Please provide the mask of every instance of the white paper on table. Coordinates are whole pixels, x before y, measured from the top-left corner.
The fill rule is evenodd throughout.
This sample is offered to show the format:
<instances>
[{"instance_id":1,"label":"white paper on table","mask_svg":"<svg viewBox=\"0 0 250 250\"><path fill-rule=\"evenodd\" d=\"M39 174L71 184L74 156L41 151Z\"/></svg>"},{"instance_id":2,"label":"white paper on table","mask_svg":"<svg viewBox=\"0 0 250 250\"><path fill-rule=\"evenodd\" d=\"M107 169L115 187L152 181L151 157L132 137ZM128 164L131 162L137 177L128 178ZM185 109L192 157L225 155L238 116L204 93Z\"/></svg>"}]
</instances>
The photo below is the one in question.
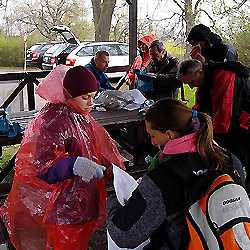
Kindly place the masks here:
<instances>
[{"instance_id":1,"label":"white paper on table","mask_svg":"<svg viewBox=\"0 0 250 250\"><path fill-rule=\"evenodd\" d=\"M142 93L137 89L131 89L133 90L128 90L124 91L124 92L129 94L134 97L135 100L134 103L141 104L146 100L146 99Z\"/></svg>"},{"instance_id":2,"label":"white paper on table","mask_svg":"<svg viewBox=\"0 0 250 250\"><path fill-rule=\"evenodd\" d=\"M135 179L126 172L120 168L113 164L114 183L114 187L118 201L120 202L120 204L124 206L126 202L132 194L132 193L138 185L138 184Z\"/></svg>"},{"instance_id":3,"label":"white paper on table","mask_svg":"<svg viewBox=\"0 0 250 250\"><path fill-rule=\"evenodd\" d=\"M130 111L137 109L141 108L140 107L140 104L134 103L130 103L132 104L129 104L123 108Z\"/></svg>"}]
</instances>

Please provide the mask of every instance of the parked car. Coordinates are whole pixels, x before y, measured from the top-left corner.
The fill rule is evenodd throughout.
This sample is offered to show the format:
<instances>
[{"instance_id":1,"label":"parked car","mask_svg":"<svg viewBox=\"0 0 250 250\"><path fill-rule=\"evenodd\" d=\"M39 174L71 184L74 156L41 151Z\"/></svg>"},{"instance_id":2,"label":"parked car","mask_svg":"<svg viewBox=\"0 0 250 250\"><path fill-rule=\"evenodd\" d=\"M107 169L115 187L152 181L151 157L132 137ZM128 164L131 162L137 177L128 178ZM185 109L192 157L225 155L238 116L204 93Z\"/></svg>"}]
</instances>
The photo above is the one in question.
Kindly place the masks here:
<instances>
[{"instance_id":1,"label":"parked car","mask_svg":"<svg viewBox=\"0 0 250 250\"><path fill-rule=\"evenodd\" d=\"M66 65L69 66L77 66L79 65L84 66L91 61L92 57L95 56L96 52L102 50L106 50L109 54L109 67L121 66L125 66L129 65L129 45L125 43L115 42L89 42L91 43L86 43L79 46L69 54L66 60ZM111 78L116 78L124 76L124 72L116 72L114 73L107 73L108 77Z\"/></svg>"},{"instance_id":2,"label":"parked car","mask_svg":"<svg viewBox=\"0 0 250 250\"><path fill-rule=\"evenodd\" d=\"M66 58L79 44L80 46L80 42L74 35L71 31L69 27L63 25L59 26L54 26L50 28L51 31L59 33L62 37L64 41L65 42L59 45L55 45L45 52L43 59L42 68L46 70L50 70L54 68L56 65L61 64L66 64Z\"/></svg>"},{"instance_id":3,"label":"parked car","mask_svg":"<svg viewBox=\"0 0 250 250\"><path fill-rule=\"evenodd\" d=\"M43 58L42 69L47 70L52 70L56 65L61 64L65 64L66 62L66 58L70 52L74 50L77 46L78 45L66 43L61 43L63 44L56 44L47 50L44 54Z\"/></svg>"},{"instance_id":4,"label":"parked car","mask_svg":"<svg viewBox=\"0 0 250 250\"><path fill-rule=\"evenodd\" d=\"M56 44L63 43L59 41L49 41L51 42L47 42L37 43L32 46L27 50L26 59L26 65L29 67L36 67L42 69L43 56L46 51L54 45Z\"/></svg>"}]
</instances>

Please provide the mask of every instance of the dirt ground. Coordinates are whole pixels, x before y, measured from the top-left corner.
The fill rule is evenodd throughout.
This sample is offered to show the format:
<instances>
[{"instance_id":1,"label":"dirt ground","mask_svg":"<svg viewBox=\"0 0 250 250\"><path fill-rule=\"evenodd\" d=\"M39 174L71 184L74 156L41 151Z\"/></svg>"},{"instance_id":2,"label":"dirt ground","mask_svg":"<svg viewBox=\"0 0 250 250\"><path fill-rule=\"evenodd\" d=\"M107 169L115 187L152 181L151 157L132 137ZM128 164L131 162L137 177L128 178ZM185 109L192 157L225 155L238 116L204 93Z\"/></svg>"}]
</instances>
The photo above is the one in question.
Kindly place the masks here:
<instances>
[{"instance_id":1,"label":"dirt ground","mask_svg":"<svg viewBox=\"0 0 250 250\"><path fill-rule=\"evenodd\" d=\"M97 231L95 231L88 245L88 250L106 250L108 249L107 244L106 226L106 225L107 224L104 224L98 228Z\"/></svg>"}]
</instances>

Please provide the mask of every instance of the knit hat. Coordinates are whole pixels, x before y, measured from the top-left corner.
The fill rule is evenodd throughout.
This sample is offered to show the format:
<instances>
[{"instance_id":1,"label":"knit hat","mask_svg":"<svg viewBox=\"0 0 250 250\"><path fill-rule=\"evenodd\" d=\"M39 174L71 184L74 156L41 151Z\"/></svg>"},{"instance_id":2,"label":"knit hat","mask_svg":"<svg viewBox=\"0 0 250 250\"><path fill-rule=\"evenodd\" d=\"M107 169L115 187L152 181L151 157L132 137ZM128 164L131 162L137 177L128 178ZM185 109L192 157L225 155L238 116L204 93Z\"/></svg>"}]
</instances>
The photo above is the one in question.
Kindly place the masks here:
<instances>
[{"instance_id":1,"label":"knit hat","mask_svg":"<svg viewBox=\"0 0 250 250\"><path fill-rule=\"evenodd\" d=\"M99 84L96 79L92 72L87 69L86 67L81 66L77 66L68 70L63 80L63 85L70 95L74 98L75 98L82 95L96 91L98 91L99 87Z\"/></svg>"}]
</instances>

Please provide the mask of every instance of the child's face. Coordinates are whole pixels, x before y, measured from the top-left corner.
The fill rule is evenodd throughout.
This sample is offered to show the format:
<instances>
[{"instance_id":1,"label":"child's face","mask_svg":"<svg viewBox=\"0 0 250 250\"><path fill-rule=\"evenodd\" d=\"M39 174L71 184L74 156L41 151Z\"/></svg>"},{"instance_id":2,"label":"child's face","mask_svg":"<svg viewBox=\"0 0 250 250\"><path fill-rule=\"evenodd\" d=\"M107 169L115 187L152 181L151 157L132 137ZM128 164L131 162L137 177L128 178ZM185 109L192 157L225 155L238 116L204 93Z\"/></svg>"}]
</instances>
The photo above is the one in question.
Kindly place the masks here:
<instances>
[{"instance_id":1,"label":"child's face","mask_svg":"<svg viewBox=\"0 0 250 250\"><path fill-rule=\"evenodd\" d=\"M93 100L94 97L96 93L96 91L94 92L88 93L77 97L76 96L75 101L80 108L84 111L90 112L92 110Z\"/></svg>"},{"instance_id":2,"label":"child's face","mask_svg":"<svg viewBox=\"0 0 250 250\"><path fill-rule=\"evenodd\" d=\"M151 126L150 122L146 121L146 129L151 138L151 142L155 147L156 145L159 149L163 146L165 146L170 139L170 137L167 131L164 133L163 133L160 131L152 129Z\"/></svg>"}]
</instances>

